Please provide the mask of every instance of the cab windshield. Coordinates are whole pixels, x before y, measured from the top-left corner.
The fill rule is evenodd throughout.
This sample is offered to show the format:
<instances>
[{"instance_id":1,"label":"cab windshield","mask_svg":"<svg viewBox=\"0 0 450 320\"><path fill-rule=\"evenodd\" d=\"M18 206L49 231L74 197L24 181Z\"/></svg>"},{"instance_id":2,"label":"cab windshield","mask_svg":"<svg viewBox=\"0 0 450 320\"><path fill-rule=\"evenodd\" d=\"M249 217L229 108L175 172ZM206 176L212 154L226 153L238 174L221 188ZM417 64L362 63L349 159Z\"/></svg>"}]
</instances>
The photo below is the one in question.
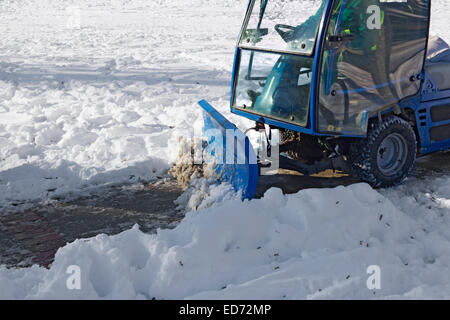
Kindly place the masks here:
<instances>
[{"instance_id":1,"label":"cab windshield","mask_svg":"<svg viewBox=\"0 0 450 320\"><path fill-rule=\"evenodd\" d=\"M250 5L250 12L246 19L243 32L240 41L240 47L244 48L265 50L283 52L298 53L304 55L311 55L314 49L320 23L325 10L324 9L327 0L295 0L291 1L271 0L253 0Z\"/></svg>"},{"instance_id":2,"label":"cab windshield","mask_svg":"<svg viewBox=\"0 0 450 320\"><path fill-rule=\"evenodd\" d=\"M313 54L320 23L328 0L294 0L290 1L274 0L253 0L250 5L250 10L245 22L240 43L240 55L239 64L236 74L236 82L233 98L233 106L246 112L269 117L302 126L306 126L308 121L312 79L313 59Z\"/></svg>"}]
</instances>

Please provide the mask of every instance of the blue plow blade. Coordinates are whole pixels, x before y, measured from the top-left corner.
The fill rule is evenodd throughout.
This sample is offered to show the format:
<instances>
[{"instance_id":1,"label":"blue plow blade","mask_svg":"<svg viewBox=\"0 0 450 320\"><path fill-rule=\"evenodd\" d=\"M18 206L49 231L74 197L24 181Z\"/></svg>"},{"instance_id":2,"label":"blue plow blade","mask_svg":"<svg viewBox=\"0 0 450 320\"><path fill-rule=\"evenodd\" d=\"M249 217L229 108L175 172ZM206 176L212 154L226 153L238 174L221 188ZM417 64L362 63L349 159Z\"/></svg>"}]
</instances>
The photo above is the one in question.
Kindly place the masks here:
<instances>
[{"instance_id":1,"label":"blue plow blade","mask_svg":"<svg viewBox=\"0 0 450 320\"><path fill-rule=\"evenodd\" d=\"M254 150L248 138L233 124L229 121L205 100L200 100L199 105L203 108L204 126L204 136L207 140L206 153L206 157L205 162L211 165L220 182L229 182L237 192L242 191L242 198L251 200L254 197L258 181L259 171L257 160Z\"/></svg>"}]
</instances>

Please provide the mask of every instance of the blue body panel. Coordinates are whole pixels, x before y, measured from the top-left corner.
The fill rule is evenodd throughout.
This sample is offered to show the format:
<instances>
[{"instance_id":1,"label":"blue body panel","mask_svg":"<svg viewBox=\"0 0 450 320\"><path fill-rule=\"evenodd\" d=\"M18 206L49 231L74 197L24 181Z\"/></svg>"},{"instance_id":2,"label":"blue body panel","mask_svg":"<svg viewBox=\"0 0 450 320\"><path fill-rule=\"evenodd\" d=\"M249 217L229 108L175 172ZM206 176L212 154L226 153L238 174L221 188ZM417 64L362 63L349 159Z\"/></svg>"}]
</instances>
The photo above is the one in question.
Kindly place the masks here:
<instances>
[{"instance_id":1,"label":"blue body panel","mask_svg":"<svg viewBox=\"0 0 450 320\"><path fill-rule=\"evenodd\" d=\"M431 110L433 107L438 108L441 106L450 106L450 90L439 90L430 75L425 71L422 89L420 95L412 99L413 103L410 103L414 108L416 118L417 128L419 135L421 150L419 151L423 154L427 154L438 151L442 151L450 148L450 138L445 140L435 141L430 137L430 130L437 127L445 125L450 125L450 114L445 121L433 121L431 114Z\"/></svg>"},{"instance_id":2,"label":"blue body panel","mask_svg":"<svg viewBox=\"0 0 450 320\"><path fill-rule=\"evenodd\" d=\"M237 129L235 125L230 122L224 117L207 102L203 100L198 103L203 108L204 114L204 127L206 138L208 139L207 154L210 159L206 159L208 163L213 165L213 169L216 173L220 182L226 181L230 183L236 191L242 191L242 199L253 199L258 182L259 170L256 156L249 140L244 134ZM230 150L229 146L231 142L234 147ZM235 141L226 141L231 138ZM245 155L244 161L240 158Z\"/></svg>"}]
</instances>

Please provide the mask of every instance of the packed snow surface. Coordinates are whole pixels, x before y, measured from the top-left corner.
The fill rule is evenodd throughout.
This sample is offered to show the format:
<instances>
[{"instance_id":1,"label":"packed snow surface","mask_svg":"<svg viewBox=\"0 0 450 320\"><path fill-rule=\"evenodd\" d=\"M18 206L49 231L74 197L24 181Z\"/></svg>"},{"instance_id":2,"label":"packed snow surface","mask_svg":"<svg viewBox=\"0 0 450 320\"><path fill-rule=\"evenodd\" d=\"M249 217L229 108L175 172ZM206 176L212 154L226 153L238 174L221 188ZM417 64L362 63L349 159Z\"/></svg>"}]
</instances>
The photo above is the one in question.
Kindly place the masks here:
<instances>
[{"instance_id":1,"label":"packed snow surface","mask_svg":"<svg viewBox=\"0 0 450 320\"><path fill-rule=\"evenodd\" d=\"M153 179L165 174L178 155L178 137L192 135L195 129L201 132L202 120L197 101L205 97L220 109L228 113L229 87L235 42L245 7L244 1L74 1L30 0L30 1L0 1L0 99L0 206L61 196L71 192L80 192L105 183L119 183Z\"/></svg>"},{"instance_id":2,"label":"packed snow surface","mask_svg":"<svg viewBox=\"0 0 450 320\"><path fill-rule=\"evenodd\" d=\"M247 1L230 0L84 1L29 0L0 2L0 124L0 206L80 192L100 184L153 179L164 174L178 155L178 136L187 136L202 125L201 114L195 102L204 97L241 128L249 126L245 119L230 115L228 110L229 86L235 42ZM175 230L159 230L156 235L147 235L135 228L115 236L100 235L92 239L76 241L59 250L52 268L7 269L0 267L0 298L141 298L145 299L198 298L269 298L273 299L372 298L450 298L450 177L444 176L421 181L412 179L402 186L391 190L377 192L364 183L333 189L312 189L285 196L277 189L270 189L261 200L240 202L225 185L198 187L205 195L194 192L185 200L193 209ZM433 0L432 32L450 41L447 0ZM73 264L81 270L81 290L69 290L66 285L70 275L66 273ZM381 290L367 288L368 266L380 267Z\"/></svg>"}]
</instances>

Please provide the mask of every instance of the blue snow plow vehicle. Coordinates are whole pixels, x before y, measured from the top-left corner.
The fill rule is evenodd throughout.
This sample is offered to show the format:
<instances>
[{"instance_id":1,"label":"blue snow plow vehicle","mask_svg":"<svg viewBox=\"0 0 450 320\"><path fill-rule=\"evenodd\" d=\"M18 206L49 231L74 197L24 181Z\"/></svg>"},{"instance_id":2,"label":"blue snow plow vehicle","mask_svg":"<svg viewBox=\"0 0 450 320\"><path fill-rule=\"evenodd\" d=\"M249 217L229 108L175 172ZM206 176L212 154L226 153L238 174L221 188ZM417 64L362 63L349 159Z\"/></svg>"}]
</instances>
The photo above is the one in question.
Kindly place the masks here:
<instances>
[{"instance_id":1,"label":"blue snow plow vehicle","mask_svg":"<svg viewBox=\"0 0 450 320\"><path fill-rule=\"evenodd\" d=\"M401 183L411 171L417 157L450 148L450 48L441 38L429 36L430 12L430 0L296 0L288 1L266 0L250 0L236 50L231 88L231 112L256 122L254 129L265 132L268 142L264 146L266 155L273 157L271 130L279 130L280 144L276 151L278 167L310 175L329 169L337 169L359 178L375 187L389 187ZM254 195L260 169L269 164L253 151L248 138L205 101L200 101L204 114L208 153L220 180L231 182L236 189L243 191L243 198L251 199Z\"/></svg>"}]
</instances>

